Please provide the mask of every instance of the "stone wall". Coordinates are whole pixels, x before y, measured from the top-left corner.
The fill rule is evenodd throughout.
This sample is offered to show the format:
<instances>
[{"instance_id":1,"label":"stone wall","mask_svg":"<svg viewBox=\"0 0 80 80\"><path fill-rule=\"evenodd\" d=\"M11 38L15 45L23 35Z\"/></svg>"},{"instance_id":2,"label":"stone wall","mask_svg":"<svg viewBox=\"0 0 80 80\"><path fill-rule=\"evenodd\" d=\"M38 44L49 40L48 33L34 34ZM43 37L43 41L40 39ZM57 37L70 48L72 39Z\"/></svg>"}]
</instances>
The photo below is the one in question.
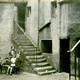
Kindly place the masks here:
<instances>
[{"instance_id":1,"label":"stone wall","mask_svg":"<svg viewBox=\"0 0 80 80\"><path fill-rule=\"evenodd\" d=\"M13 24L14 10L14 5L13 4L5 3L0 3L0 55L1 53L3 57L9 56L8 55L8 54L12 45L11 39L13 32Z\"/></svg>"},{"instance_id":2,"label":"stone wall","mask_svg":"<svg viewBox=\"0 0 80 80\"><path fill-rule=\"evenodd\" d=\"M26 30L26 32L31 39L35 44L36 45L38 45L38 1L28 1L27 7L26 8L26 12L29 6L30 8L31 6L31 10L29 18L26 13L26 18L27 18L25 22L28 22L24 24L26 24L26 28L25 26ZM28 13L29 12L27 12L27 13Z\"/></svg>"},{"instance_id":3,"label":"stone wall","mask_svg":"<svg viewBox=\"0 0 80 80\"><path fill-rule=\"evenodd\" d=\"M51 13L52 9L51 11L51 2L47 0L47 1L40 0L39 4L38 2L36 2L28 1L28 3L26 9L29 7L31 7L31 12L30 17L27 17L27 13L26 16L26 32L35 44L37 45L38 39L38 27L39 29L39 47L41 51L41 40L52 40L52 54L49 59L51 59L52 62L51 62L53 65L55 69L59 69L59 65L60 51L60 39L66 39L70 38L70 50L73 47L76 42L76 38L78 38L80 34L79 31L80 21L79 23L80 19L80 3L79 1L69 2L57 3L57 6L55 6L56 4L55 2L53 6L55 7L53 9L54 13ZM74 74L74 59L75 49L71 54L71 72L72 70L71 74ZM50 23L49 27L46 26L46 24L47 24ZM39 17L39 27L38 24L38 15ZM39 15L38 12L38 7L39 9Z\"/></svg>"},{"instance_id":4,"label":"stone wall","mask_svg":"<svg viewBox=\"0 0 80 80\"><path fill-rule=\"evenodd\" d=\"M56 6L55 2L51 3L51 1L47 1L49 0L45 1L41 0L39 4L40 8L39 6L39 31L40 29L39 34L39 47L41 51L41 44L42 40L52 40L52 45L51 43L52 49L52 54L46 53L48 54L44 53L44 54L47 58L54 68L58 70L59 68L59 6L56 8L55 4Z\"/></svg>"},{"instance_id":5,"label":"stone wall","mask_svg":"<svg viewBox=\"0 0 80 80\"><path fill-rule=\"evenodd\" d=\"M79 23L80 19L79 17L80 15L80 2L78 1L74 2L63 3L59 3L57 4L57 8L54 8L54 12L56 13L53 13L51 19L52 17L51 22L51 32L52 46L52 53L53 57L52 60L50 56L49 60L50 58L53 64L55 69L59 69L59 65L60 61L59 62L60 54L60 39L66 39L70 38L70 44L69 42L70 46L69 45L70 49L76 44L77 40L77 38L80 38L80 31L79 33L80 29L79 27L80 25L80 21ZM70 53L71 57L71 74L75 75L73 74L76 72L74 72L75 70L74 69L75 65L74 60L75 62L74 58L75 54L75 50ZM45 36L44 37L45 39ZM78 67L77 68L78 70Z\"/></svg>"},{"instance_id":6,"label":"stone wall","mask_svg":"<svg viewBox=\"0 0 80 80\"><path fill-rule=\"evenodd\" d=\"M51 16L51 30L52 44L52 58L51 56L52 60L53 63L54 67L54 68L59 70L59 54L60 56L59 52L59 48L60 50L59 45L60 45L59 42L60 36L59 29L60 31L59 25L60 27L59 22L59 6L58 4L56 8L55 3L52 3L54 8L51 9L55 12L51 14L52 18Z\"/></svg>"},{"instance_id":7,"label":"stone wall","mask_svg":"<svg viewBox=\"0 0 80 80\"><path fill-rule=\"evenodd\" d=\"M40 0L39 5L39 29L43 27L44 25L45 27L45 23L46 25L49 21L50 23L51 17L51 4L49 0L43 1L44 0Z\"/></svg>"}]
</instances>

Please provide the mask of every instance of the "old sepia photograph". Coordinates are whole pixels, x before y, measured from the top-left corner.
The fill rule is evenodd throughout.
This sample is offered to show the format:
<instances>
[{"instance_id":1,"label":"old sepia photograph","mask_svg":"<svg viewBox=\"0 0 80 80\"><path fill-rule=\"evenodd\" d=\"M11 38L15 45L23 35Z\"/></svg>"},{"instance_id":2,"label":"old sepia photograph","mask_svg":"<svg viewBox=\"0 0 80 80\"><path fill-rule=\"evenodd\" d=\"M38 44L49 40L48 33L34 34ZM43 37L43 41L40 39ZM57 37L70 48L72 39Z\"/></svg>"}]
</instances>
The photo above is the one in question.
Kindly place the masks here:
<instances>
[{"instance_id":1,"label":"old sepia photograph","mask_svg":"<svg viewBox=\"0 0 80 80\"><path fill-rule=\"evenodd\" d=\"M0 0L0 80L80 80L80 0Z\"/></svg>"}]
</instances>

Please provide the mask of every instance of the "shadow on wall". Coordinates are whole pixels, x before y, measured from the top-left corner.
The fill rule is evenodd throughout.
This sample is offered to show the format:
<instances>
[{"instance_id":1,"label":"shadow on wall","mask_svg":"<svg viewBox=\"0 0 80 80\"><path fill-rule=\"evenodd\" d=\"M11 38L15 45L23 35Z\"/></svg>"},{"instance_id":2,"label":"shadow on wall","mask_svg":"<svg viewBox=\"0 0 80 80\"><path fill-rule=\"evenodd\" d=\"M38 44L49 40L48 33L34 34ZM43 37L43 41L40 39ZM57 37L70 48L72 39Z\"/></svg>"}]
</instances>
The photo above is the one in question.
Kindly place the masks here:
<instances>
[{"instance_id":1,"label":"shadow on wall","mask_svg":"<svg viewBox=\"0 0 80 80\"><path fill-rule=\"evenodd\" d=\"M70 49L77 43L77 39L80 38L80 23L72 23L68 25L70 26L68 30L68 35L70 38ZM71 59L70 58L71 62L71 74L74 75L75 75L75 53L78 54L77 52L79 51L76 52L76 49L78 46L70 53ZM78 76L78 64L77 55L76 57L76 72Z\"/></svg>"},{"instance_id":2,"label":"shadow on wall","mask_svg":"<svg viewBox=\"0 0 80 80\"><path fill-rule=\"evenodd\" d=\"M68 26L70 26L68 30L68 36L71 38L75 38L80 37L80 23L73 23Z\"/></svg>"}]
</instances>

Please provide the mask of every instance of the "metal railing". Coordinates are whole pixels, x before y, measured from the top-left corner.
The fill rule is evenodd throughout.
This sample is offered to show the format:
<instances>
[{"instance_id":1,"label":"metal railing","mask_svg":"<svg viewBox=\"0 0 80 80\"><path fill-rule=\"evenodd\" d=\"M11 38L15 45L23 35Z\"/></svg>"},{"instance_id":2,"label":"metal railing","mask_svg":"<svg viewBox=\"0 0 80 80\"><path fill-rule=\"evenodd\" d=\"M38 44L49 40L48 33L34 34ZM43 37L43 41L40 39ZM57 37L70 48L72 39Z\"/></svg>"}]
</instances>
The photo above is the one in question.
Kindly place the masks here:
<instances>
[{"instance_id":1,"label":"metal railing","mask_svg":"<svg viewBox=\"0 0 80 80\"><path fill-rule=\"evenodd\" d=\"M67 51L68 52L72 52L77 46L80 42L80 39L73 47L71 50Z\"/></svg>"},{"instance_id":2,"label":"metal railing","mask_svg":"<svg viewBox=\"0 0 80 80\"><path fill-rule=\"evenodd\" d=\"M78 45L80 43L80 39L71 49L71 50L66 51L69 52L69 53L73 51ZM76 80L76 52L75 54L75 80ZM69 80L71 80L71 73L70 71Z\"/></svg>"},{"instance_id":3,"label":"metal railing","mask_svg":"<svg viewBox=\"0 0 80 80\"><path fill-rule=\"evenodd\" d=\"M15 23L18 27L23 33L26 37L26 39L27 37L34 46L35 48L35 52L36 62L36 66L37 64L37 53L36 55L37 51L37 47L30 38L24 31L20 26L18 23L18 22L17 22L14 20L13 19L14 25L15 27ZM19 23L21 22L22 24L22 21L19 21Z\"/></svg>"}]
</instances>

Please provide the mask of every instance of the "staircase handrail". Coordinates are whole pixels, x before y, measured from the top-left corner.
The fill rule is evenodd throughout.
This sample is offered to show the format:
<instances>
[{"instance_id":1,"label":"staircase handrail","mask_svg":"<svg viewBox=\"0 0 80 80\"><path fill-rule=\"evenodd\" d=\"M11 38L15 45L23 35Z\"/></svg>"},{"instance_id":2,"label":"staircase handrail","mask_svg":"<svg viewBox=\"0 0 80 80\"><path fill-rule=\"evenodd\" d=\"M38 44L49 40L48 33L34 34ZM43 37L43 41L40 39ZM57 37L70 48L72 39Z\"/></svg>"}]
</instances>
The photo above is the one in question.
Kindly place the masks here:
<instances>
[{"instance_id":1,"label":"staircase handrail","mask_svg":"<svg viewBox=\"0 0 80 80\"><path fill-rule=\"evenodd\" d=\"M80 42L80 40L78 40L78 41L71 49L71 50L66 51L69 52L69 53L73 51L78 45ZM75 67L75 80L76 80L76 65ZM69 74L69 80L71 80L71 72ZM76 52L75 54L75 66L76 64ZM71 71L71 69L69 70Z\"/></svg>"},{"instance_id":2,"label":"staircase handrail","mask_svg":"<svg viewBox=\"0 0 80 80\"><path fill-rule=\"evenodd\" d=\"M68 52L72 52L77 46L80 42L80 40L71 48L73 49L66 51Z\"/></svg>"},{"instance_id":3,"label":"staircase handrail","mask_svg":"<svg viewBox=\"0 0 80 80\"><path fill-rule=\"evenodd\" d=\"M15 20L13 20L19 28L24 34L31 42L34 46L35 47L37 47L29 37L20 26Z\"/></svg>"}]
</instances>

